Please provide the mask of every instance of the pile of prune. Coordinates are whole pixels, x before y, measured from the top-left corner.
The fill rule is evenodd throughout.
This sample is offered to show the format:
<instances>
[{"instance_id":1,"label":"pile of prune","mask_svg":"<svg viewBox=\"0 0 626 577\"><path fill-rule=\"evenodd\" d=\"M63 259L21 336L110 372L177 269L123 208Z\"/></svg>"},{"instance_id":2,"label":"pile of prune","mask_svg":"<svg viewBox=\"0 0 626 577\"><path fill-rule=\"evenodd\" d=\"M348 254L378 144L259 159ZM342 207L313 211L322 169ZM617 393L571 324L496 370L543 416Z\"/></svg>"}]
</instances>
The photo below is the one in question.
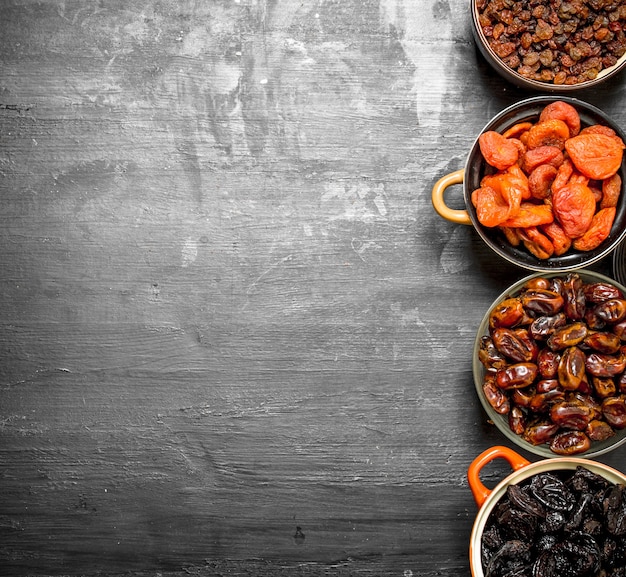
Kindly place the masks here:
<instances>
[{"instance_id":1,"label":"pile of prune","mask_svg":"<svg viewBox=\"0 0 626 577\"><path fill-rule=\"evenodd\" d=\"M516 485L509 485L506 492L491 511L482 534L481 549L481 561L485 577L626 577L626 486L614 483L580 465L576 470L558 470L535 475Z\"/></svg>"},{"instance_id":2,"label":"pile of prune","mask_svg":"<svg viewBox=\"0 0 626 577\"><path fill-rule=\"evenodd\" d=\"M493 307L488 320L488 334L481 336L478 357L485 369L482 386L485 398L497 413L505 416L512 431L533 445L547 444L552 452L561 455L573 455L589 451L594 441L605 441L626 427L626 297L618 287L608 282L585 282L577 272L547 278L539 276L528 280L517 295L508 297Z\"/></svg>"}]
</instances>

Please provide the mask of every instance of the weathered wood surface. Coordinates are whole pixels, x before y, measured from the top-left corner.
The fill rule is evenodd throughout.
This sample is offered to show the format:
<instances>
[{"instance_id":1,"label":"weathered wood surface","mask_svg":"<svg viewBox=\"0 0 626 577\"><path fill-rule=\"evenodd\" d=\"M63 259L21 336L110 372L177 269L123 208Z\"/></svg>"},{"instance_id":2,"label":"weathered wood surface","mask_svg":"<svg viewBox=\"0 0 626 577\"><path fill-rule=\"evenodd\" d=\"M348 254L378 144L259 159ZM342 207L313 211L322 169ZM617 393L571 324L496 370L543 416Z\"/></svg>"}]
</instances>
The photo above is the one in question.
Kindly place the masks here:
<instances>
[{"instance_id":1,"label":"weathered wood surface","mask_svg":"<svg viewBox=\"0 0 626 577\"><path fill-rule=\"evenodd\" d=\"M0 573L11 575L468 575L467 546L476 509L465 479L468 464L483 449L504 440L485 419L473 388L470 365L474 333L486 308L506 286L524 274L494 257L470 228L444 222L432 209L429 190L439 177L461 167L478 131L501 109L526 95L495 76L475 52L466 3L443 0L188 0L14 1L0 6L0 268ZM585 97L626 126L625 85L622 78ZM622 449L599 460L623 468L626 454ZM507 472L494 466L493 482Z\"/></svg>"}]
</instances>

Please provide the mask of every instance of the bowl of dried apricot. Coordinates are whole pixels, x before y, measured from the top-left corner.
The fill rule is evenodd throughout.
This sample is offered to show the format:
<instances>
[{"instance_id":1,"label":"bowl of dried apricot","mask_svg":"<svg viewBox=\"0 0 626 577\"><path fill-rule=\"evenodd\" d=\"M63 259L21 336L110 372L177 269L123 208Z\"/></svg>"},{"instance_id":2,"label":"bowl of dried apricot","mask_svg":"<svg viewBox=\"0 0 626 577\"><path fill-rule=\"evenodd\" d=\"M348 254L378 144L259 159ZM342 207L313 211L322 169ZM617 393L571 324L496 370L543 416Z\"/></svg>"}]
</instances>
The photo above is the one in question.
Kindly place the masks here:
<instances>
[{"instance_id":1,"label":"bowl of dried apricot","mask_svg":"<svg viewBox=\"0 0 626 577\"><path fill-rule=\"evenodd\" d=\"M471 0L472 29L475 41L485 60L503 77L519 87L546 92L562 94L593 87L620 73L626 66L626 6L622 1L602 0L555 2L551 0L538 0L531 2L512 2L505 0Z\"/></svg>"},{"instance_id":2,"label":"bowl of dried apricot","mask_svg":"<svg viewBox=\"0 0 626 577\"><path fill-rule=\"evenodd\" d=\"M509 440L528 451L545 457L576 456L590 457L606 453L626 443L626 287L595 271L571 271L564 273L535 273L514 284L496 299L485 315L477 331L473 354L473 373L476 390L489 419Z\"/></svg>"},{"instance_id":3,"label":"bowl of dried apricot","mask_svg":"<svg viewBox=\"0 0 626 577\"><path fill-rule=\"evenodd\" d=\"M572 457L565 457L531 463L513 450L503 446L494 446L479 454L469 465L467 475L468 483L479 509L471 532L469 550L472 577L509 577L513 576L560 577L622 577L626 566L626 475L617 469L596 461ZM481 481L481 474L496 459L506 460L513 470L491 490Z\"/></svg>"},{"instance_id":4,"label":"bowl of dried apricot","mask_svg":"<svg viewBox=\"0 0 626 577\"><path fill-rule=\"evenodd\" d=\"M489 247L506 260L523 268L540 272L574 270L590 265L612 252L626 236L626 201L624 191L626 164L624 153L626 137L620 127L595 106L571 97L537 96L517 103L500 112L483 129L472 146L464 168L445 175L436 182L432 191L432 203L439 215L454 223L472 225ZM445 194L451 186L463 183L465 209L451 209L446 202Z\"/></svg>"}]
</instances>

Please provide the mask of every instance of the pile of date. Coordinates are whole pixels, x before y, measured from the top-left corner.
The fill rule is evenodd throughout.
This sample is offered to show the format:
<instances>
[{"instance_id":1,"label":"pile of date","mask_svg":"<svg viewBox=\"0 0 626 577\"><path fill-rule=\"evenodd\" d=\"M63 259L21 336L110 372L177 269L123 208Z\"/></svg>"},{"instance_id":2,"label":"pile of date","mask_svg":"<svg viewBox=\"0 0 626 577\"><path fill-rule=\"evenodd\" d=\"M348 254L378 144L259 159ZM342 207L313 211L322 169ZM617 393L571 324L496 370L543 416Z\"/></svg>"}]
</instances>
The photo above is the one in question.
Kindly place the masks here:
<instances>
[{"instance_id":1,"label":"pile of date","mask_svg":"<svg viewBox=\"0 0 626 577\"><path fill-rule=\"evenodd\" d=\"M533 445L547 445L554 454L569 456L584 453L592 448L594 442L607 440L626 427L626 297L619 288L608 282L585 282L576 271L558 276L536 276L527 281L518 294L505 298L493 306L488 319L488 333L481 337L478 356L485 369L482 387L486 399L498 414L506 416L511 431Z\"/></svg>"}]
</instances>

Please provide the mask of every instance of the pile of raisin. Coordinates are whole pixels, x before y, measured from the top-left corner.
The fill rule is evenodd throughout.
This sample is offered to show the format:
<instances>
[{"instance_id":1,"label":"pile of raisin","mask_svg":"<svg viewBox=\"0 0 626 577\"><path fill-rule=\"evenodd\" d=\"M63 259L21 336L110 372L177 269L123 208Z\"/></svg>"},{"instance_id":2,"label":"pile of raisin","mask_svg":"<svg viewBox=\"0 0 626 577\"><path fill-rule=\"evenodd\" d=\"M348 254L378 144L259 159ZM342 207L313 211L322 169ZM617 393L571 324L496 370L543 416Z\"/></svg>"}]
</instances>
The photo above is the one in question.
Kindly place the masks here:
<instances>
[{"instance_id":1,"label":"pile of raisin","mask_svg":"<svg viewBox=\"0 0 626 577\"><path fill-rule=\"evenodd\" d=\"M516 485L510 485L487 519L481 542L481 560L485 577L626 577L626 486L614 483L580 465L576 470L559 470L535 475Z\"/></svg>"},{"instance_id":2,"label":"pile of raisin","mask_svg":"<svg viewBox=\"0 0 626 577\"><path fill-rule=\"evenodd\" d=\"M601 71L615 65L620 57L626 53L626 4L621 0L531 0L527 1L499 0L476 0L479 24L490 47L506 66L527 79L559 85L574 85L596 78Z\"/></svg>"}]
</instances>

